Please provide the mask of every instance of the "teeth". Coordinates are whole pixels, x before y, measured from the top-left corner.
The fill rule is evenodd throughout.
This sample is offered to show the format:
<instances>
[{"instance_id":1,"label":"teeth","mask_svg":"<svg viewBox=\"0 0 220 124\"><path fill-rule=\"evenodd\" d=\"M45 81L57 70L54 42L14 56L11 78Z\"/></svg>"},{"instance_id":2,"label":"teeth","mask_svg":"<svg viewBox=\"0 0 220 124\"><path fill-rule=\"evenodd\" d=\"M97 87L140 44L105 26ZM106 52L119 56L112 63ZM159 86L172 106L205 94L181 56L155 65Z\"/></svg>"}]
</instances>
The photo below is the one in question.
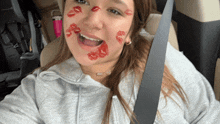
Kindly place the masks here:
<instances>
[{"instance_id":1,"label":"teeth","mask_svg":"<svg viewBox=\"0 0 220 124\"><path fill-rule=\"evenodd\" d=\"M94 39L86 36L82 34L79 35L85 38L93 41L98 41L96 42L101 41L101 40Z\"/></svg>"}]
</instances>

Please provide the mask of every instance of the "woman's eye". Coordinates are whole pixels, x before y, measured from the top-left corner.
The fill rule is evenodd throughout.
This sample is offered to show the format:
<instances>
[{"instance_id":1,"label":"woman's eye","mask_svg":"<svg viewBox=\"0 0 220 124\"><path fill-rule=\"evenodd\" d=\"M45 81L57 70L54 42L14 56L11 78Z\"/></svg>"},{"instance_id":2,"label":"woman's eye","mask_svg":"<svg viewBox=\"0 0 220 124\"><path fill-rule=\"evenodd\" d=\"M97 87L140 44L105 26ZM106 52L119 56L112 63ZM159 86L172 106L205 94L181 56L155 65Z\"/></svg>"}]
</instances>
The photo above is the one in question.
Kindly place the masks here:
<instances>
[{"instance_id":1,"label":"woman's eye","mask_svg":"<svg viewBox=\"0 0 220 124\"><path fill-rule=\"evenodd\" d=\"M116 15L121 15L121 13L114 9L111 9L108 11Z\"/></svg>"},{"instance_id":2,"label":"woman's eye","mask_svg":"<svg viewBox=\"0 0 220 124\"><path fill-rule=\"evenodd\" d=\"M81 4L85 4L89 5L89 3L85 0L74 0L78 3Z\"/></svg>"}]
</instances>

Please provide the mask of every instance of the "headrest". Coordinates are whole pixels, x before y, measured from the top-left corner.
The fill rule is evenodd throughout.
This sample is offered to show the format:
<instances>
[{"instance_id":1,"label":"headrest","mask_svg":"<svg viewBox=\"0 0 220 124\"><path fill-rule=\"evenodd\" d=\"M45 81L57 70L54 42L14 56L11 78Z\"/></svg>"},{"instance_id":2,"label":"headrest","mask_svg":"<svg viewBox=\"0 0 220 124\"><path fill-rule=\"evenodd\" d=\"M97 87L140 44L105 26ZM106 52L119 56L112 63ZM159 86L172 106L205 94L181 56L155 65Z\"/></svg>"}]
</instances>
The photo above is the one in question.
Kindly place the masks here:
<instances>
[{"instance_id":1,"label":"headrest","mask_svg":"<svg viewBox=\"0 0 220 124\"><path fill-rule=\"evenodd\" d=\"M61 13L63 13L64 5L64 0L57 0L58 5Z\"/></svg>"},{"instance_id":2,"label":"headrest","mask_svg":"<svg viewBox=\"0 0 220 124\"><path fill-rule=\"evenodd\" d=\"M1 8L0 13L0 32L1 34L4 30L6 22L7 23L14 22L14 21L22 23L27 23L28 21L28 11L32 11L31 12L35 21L40 20L41 20L40 11L35 5L32 0L3 0L5 1L1 1L0 8Z\"/></svg>"}]
</instances>

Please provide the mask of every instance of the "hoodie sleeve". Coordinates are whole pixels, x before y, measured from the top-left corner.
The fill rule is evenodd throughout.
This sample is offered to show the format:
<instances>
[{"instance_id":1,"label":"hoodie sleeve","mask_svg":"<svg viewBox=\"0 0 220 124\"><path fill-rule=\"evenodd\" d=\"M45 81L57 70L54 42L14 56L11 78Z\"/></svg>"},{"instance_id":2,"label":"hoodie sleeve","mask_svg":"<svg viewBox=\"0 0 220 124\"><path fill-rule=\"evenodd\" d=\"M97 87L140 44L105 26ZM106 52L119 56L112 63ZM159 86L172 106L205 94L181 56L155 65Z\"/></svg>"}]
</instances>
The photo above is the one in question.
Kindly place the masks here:
<instances>
[{"instance_id":1,"label":"hoodie sleeve","mask_svg":"<svg viewBox=\"0 0 220 124\"><path fill-rule=\"evenodd\" d=\"M186 118L188 118L188 121L193 124L219 124L220 122L220 102L216 100L214 92L211 86L207 80L203 75L198 72L196 73L197 77L195 78L195 82L191 83L187 85L185 90L187 95L188 95L189 101L189 107L185 114L186 114Z\"/></svg>"},{"instance_id":2,"label":"hoodie sleeve","mask_svg":"<svg viewBox=\"0 0 220 124\"><path fill-rule=\"evenodd\" d=\"M0 102L0 124L43 124L43 122L40 117L38 110L38 108L35 97L35 82L36 76L32 74L30 75L29 75L21 81L21 85L14 90L11 94L6 96L4 100Z\"/></svg>"},{"instance_id":3,"label":"hoodie sleeve","mask_svg":"<svg viewBox=\"0 0 220 124\"><path fill-rule=\"evenodd\" d=\"M166 56L166 59L168 63L168 67L170 71L181 86L185 92L188 98L188 107L184 107L184 111L181 115L184 120L191 124L219 124L220 122L220 102L216 100L214 92L210 84L206 78L198 71L196 69L192 63L180 52L176 50L168 43L168 48ZM173 114L168 114L170 109L178 110L172 106L171 106L165 111L169 111L164 115L171 115ZM180 116L181 109L178 113L172 113L176 116ZM167 117L164 117L169 119L171 117L165 116ZM169 102L168 104L169 107Z\"/></svg>"}]
</instances>

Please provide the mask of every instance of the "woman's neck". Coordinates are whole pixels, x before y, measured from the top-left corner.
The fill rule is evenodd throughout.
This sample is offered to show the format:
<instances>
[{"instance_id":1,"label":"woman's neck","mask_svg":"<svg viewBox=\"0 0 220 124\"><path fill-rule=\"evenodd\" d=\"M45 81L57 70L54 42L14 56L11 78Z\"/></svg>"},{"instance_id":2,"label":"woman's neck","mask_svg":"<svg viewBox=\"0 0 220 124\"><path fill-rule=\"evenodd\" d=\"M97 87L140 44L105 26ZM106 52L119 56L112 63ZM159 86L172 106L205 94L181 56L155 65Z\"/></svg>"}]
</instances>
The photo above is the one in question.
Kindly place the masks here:
<instances>
[{"instance_id":1,"label":"woman's neck","mask_svg":"<svg viewBox=\"0 0 220 124\"><path fill-rule=\"evenodd\" d=\"M110 75L114 68L114 64L115 65L117 61L112 61L108 62L100 64L93 65L89 66L85 66L81 65L81 68L84 74L87 74L91 76L91 78L92 78L97 81L103 84L104 85L105 85L105 81L104 83L103 80L106 76Z\"/></svg>"}]
</instances>

